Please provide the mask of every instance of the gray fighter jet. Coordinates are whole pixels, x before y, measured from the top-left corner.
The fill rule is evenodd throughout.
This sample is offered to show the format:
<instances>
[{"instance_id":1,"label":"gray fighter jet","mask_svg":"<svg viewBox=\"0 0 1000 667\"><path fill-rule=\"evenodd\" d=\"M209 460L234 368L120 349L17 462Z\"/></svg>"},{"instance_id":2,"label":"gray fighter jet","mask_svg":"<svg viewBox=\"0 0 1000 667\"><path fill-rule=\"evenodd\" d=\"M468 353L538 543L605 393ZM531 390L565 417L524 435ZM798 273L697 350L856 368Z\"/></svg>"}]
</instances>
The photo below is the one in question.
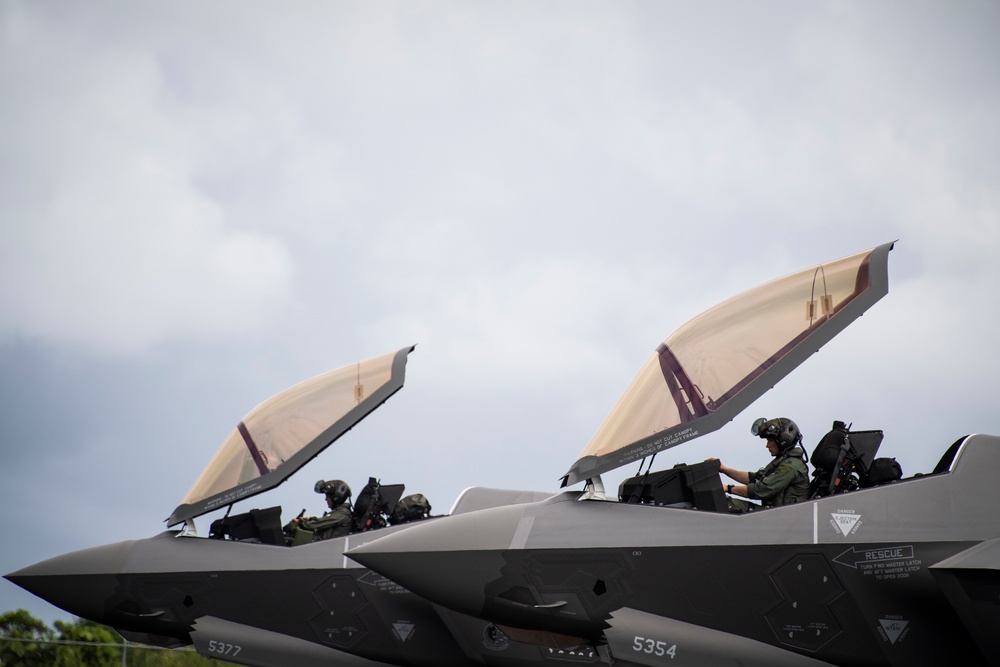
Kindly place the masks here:
<instances>
[{"instance_id":1,"label":"gray fighter jet","mask_svg":"<svg viewBox=\"0 0 1000 667\"><path fill-rule=\"evenodd\" d=\"M417 524L404 522L388 525L404 486L370 484L355 499L357 533L293 546L284 531L279 506L224 517L212 523L208 537L198 537L194 519L278 486L403 387L406 361L412 346L315 377L268 399L240 421L166 523L184 527L147 538L112 544L58 556L7 575L7 579L75 615L114 627L130 641L169 647L192 645L203 655L240 664L270 667L385 664L418 666L499 664L514 665L542 663L544 652L534 645L513 645L490 623L438 607L343 556L349 547ZM540 500L552 493L472 488L460 495L450 513L459 514L502 504Z\"/></svg>"},{"instance_id":2,"label":"gray fighter jet","mask_svg":"<svg viewBox=\"0 0 1000 667\"><path fill-rule=\"evenodd\" d=\"M834 429L813 452L817 466L810 500L777 508L734 514L724 494L717 461L650 471L625 481L614 498L605 493L600 475L721 427L886 294L889 243L767 283L715 307L680 328L660 345L565 477L563 486L585 483L584 489L560 494L474 489L461 496L449 515L299 546L285 546L277 507L218 520L206 539L193 536L193 518L277 486L401 387L409 348L316 378L261 405L241 422L168 522L186 530L61 556L9 575L10 580L76 614L116 627L131 639L168 645L192 644L205 655L248 665L392 664L407 665L524 665L553 662L635 665L826 665L1000 664L1000 520L990 510L989 480L1000 462L1000 438L970 435L951 446L932 473L899 480L877 474L880 433ZM385 510L401 491L385 486Z\"/></svg>"},{"instance_id":3,"label":"gray fighter jet","mask_svg":"<svg viewBox=\"0 0 1000 667\"><path fill-rule=\"evenodd\" d=\"M890 460L875 458L882 432L852 432L839 423L812 453L816 469L809 501L736 514L730 510L715 460L641 474L622 483L615 497L606 497L599 474L710 432L727 422L888 292L887 261L891 243L759 286L712 309L680 328L661 344L565 476L564 487L585 481L584 491L569 491L537 503L503 507L441 519L350 549L346 555L436 604L492 622L510 638L569 648L591 647L603 663L617 665L881 665L1000 664L1000 519L993 490L1000 465L1000 437L966 436L947 448L934 471L904 479Z\"/></svg>"}]
</instances>

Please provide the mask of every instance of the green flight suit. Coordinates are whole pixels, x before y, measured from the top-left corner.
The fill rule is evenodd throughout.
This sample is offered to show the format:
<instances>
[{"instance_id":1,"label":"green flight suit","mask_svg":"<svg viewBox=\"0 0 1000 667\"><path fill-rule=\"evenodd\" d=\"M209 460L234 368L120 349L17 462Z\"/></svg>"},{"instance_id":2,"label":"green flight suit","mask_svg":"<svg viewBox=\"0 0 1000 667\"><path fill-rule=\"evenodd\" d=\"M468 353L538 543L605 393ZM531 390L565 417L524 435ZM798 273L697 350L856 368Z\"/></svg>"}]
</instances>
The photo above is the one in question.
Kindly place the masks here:
<instances>
[{"instance_id":1,"label":"green flight suit","mask_svg":"<svg viewBox=\"0 0 1000 667\"><path fill-rule=\"evenodd\" d=\"M760 499L765 507L776 507L808 499L810 490L807 466L802 459L803 451L800 447L793 447L777 457L761 470L748 473L747 495L750 499Z\"/></svg>"},{"instance_id":2,"label":"green flight suit","mask_svg":"<svg viewBox=\"0 0 1000 667\"><path fill-rule=\"evenodd\" d=\"M354 531L354 515L349 501L344 503L320 517L312 517L289 523L283 528L288 546L297 546L308 543L346 535Z\"/></svg>"},{"instance_id":3,"label":"green flight suit","mask_svg":"<svg viewBox=\"0 0 1000 667\"><path fill-rule=\"evenodd\" d=\"M353 531L354 525L354 515L350 503L346 502L326 513L320 518L311 517L300 522L302 528L311 531L315 534L314 541L323 540L346 535Z\"/></svg>"}]
</instances>

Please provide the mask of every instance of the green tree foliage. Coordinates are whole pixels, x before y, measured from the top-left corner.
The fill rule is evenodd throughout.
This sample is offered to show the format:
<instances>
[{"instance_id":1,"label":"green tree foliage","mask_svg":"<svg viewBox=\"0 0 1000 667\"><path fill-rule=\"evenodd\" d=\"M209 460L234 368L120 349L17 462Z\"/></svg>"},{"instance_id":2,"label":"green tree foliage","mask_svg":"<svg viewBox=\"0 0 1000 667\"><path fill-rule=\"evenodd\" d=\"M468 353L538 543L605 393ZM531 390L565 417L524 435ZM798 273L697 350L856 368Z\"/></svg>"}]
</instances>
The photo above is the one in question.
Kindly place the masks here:
<instances>
[{"instance_id":1,"label":"green tree foliage","mask_svg":"<svg viewBox=\"0 0 1000 667\"><path fill-rule=\"evenodd\" d=\"M83 619L77 619L71 622L55 621L57 633L23 609L0 615L0 667L118 667L124 664L130 667L224 667L231 664L205 658L190 650L163 650L136 644L125 644L121 636L111 628ZM122 656L123 648L126 652L124 663Z\"/></svg>"},{"instance_id":2,"label":"green tree foliage","mask_svg":"<svg viewBox=\"0 0 1000 667\"><path fill-rule=\"evenodd\" d=\"M54 632L41 621L33 617L24 609L5 613L0 618L0 636L17 640L33 640L31 641L0 641L0 666L45 667L55 664L56 656L56 645L44 642L54 638Z\"/></svg>"},{"instance_id":3,"label":"green tree foliage","mask_svg":"<svg viewBox=\"0 0 1000 667\"><path fill-rule=\"evenodd\" d=\"M121 663L121 649L109 644L119 644L123 641L118 634L105 626L83 619L78 619L73 622L55 621L55 626L58 631L58 640L67 643L58 645L56 660L52 667L118 667Z\"/></svg>"}]
</instances>

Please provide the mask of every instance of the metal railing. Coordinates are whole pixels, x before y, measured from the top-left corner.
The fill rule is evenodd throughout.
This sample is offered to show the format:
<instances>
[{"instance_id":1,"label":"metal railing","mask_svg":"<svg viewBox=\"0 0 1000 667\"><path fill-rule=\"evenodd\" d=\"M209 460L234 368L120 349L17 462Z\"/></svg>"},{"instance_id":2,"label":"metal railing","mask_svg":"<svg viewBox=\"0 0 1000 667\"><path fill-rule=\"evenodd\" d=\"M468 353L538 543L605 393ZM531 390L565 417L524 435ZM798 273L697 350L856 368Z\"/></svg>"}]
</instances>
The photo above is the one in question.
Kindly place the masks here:
<instances>
[{"instance_id":1,"label":"metal railing","mask_svg":"<svg viewBox=\"0 0 1000 667\"><path fill-rule=\"evenodd\" d=\"M43 645L58 645L104 647L113 647L121 649L122 659L121 663L122 667L127 667L127 656L129 650L168 650L184 652L195 652L194 647L181 647L174 649L163 647L131 642L123 638L123 642L92 642L76 640L63 640L39 638L0 637L0 642L8 642L31 643ZM0 659L0 667L3 667L3 663Z\"/></svg>"}]
</instances>

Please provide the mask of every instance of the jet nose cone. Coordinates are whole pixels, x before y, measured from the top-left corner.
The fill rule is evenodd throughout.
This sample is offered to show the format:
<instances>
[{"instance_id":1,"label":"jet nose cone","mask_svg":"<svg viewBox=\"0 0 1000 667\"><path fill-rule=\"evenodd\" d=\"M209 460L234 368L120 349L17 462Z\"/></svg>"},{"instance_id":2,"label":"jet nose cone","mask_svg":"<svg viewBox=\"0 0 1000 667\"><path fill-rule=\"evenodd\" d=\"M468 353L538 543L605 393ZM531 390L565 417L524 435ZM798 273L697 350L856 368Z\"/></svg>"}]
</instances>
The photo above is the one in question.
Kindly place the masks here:
<instances>
[{"instance_id":1,"label":"jet nose cone","mask_svg":"<svg viewBox=\"0 0 1000 667\"><path fill-rule=\"evenodd\" d=\"M511 548L523 519L525 504L495 508L414 524L394 533L353 548L347 554L350 558L425 598L454 610L473 615L483 613L486 585L498 578L505 563L501 552Z\"/></svg>"},{"instance_id":2,"label":"jet nose cone","mask_svg":"<svg viewBox=\"0 0 1000 667\"><path fill-rule=\"evenodd\" d=\"M35 595L75 615L100 622L105 614L105 601L113 595L117 586L116 577L132 549L134 542L122 542L74 552L46 560L6 575L5 578Z\"/></svg>"}]
</instances>

